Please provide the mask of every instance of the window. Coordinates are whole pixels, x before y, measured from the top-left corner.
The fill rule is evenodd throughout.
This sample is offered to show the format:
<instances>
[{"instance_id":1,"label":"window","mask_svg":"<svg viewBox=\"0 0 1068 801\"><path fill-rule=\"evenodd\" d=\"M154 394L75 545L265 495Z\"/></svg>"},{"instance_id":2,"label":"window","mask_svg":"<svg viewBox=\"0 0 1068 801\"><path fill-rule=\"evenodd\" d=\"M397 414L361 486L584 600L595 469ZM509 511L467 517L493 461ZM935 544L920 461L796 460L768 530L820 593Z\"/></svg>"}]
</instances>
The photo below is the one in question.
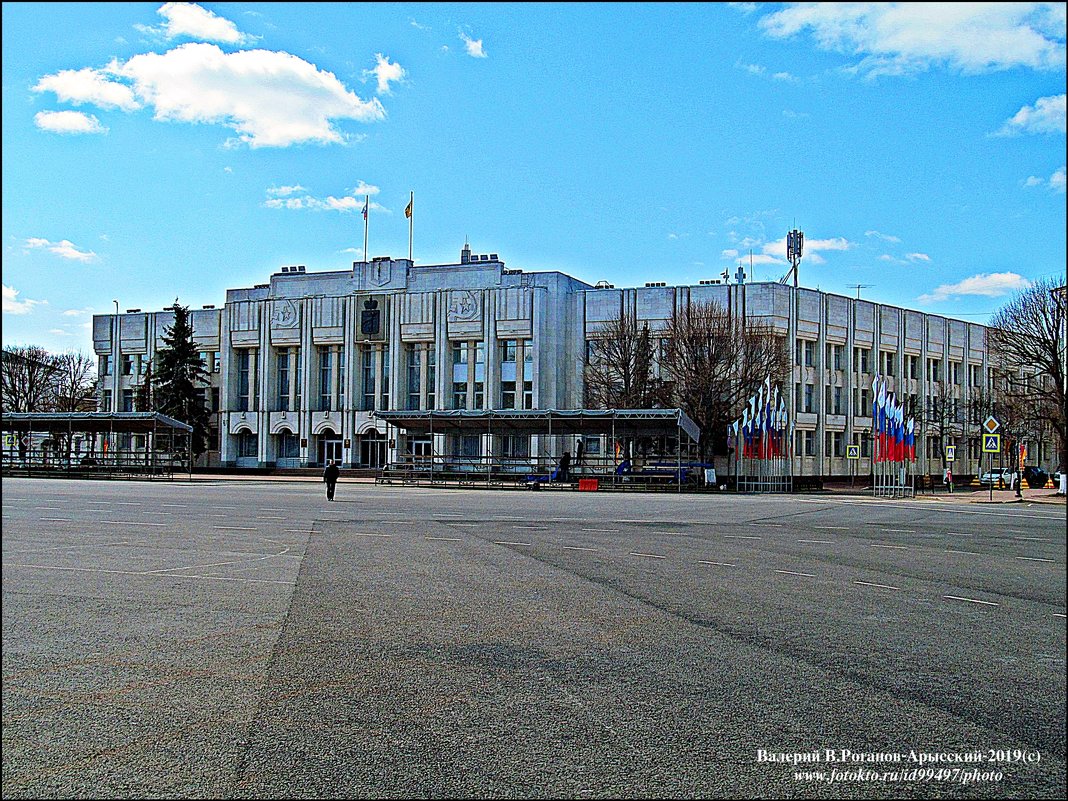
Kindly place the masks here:
<instances>
[{"instance_id":1,"label":"window","mask_svg":"<svg viewBox=\"0 0 1068 801\"><path fill-rule=\"evenodd\" d=\"M420 407L420 390L421 358L420 345L415 343L407 345L407 367L408 409L417 411Z\"/></svg>"},{"instance_id":2,"label":"window","mask_svg":"<svg viewBox=\"0 0 1068 801\"><path fill-rule=\"evenodd\" d=\"M460 409L466 409L467 403L467 382L454 382L453 387L453 408Z\"/></svg>"},{"instance_id":3,"label":"window","mask_svg":"<svg viewBox=\"0 0 1068 801\"><path fill-rule=\"evenodd\" d=\"M844 445L844 433L838 431L826 432L826 446L827 456L840 458L845 456Z\"/></svg>"},{"instance_id":4,"label":"window","mask_svg":"<svg viewBox=\"0 0 1068 801\"><path fill-rule=\"evenodd\" d=\"M501 454L502 458L511 459L524 459L529 457L530 453L530 435L504 435L501 440Z\"/></svg>"},{"instance_id":5,"label":"window","mask_svg":"<svg viewBox=\"0 0 1068 801\"><path fill-rule=\"evenodd\" d=\"M390 408L390 352L388 346L384 345L381 350L382 356L382 378L380 392L381 404L379 408L385 410Z\"/></svg>"},{"instance_id":6,"label":"window","mask_svg":"<svg viewBox=\"0 0 1068 801\"><path fill-rule=\"evenodd\" d=\"M854 348L854 370L862 373L866 373L870 372L870 348Z\"/></svg>"},{"instance_id":7,"label":"window","mask_svg":"<svg viewBox=\"0 0 1068 801\"><path fill-rule=\"evenodd\" d=\"M457 341L452 343L453 365L468 364L468 350L466 341Z\"/></svg>"},{"instance_id":8,"label":"window","mask_svg":"<svg viewBox=\"0 0 1068 801\"><path fill-rule=\"evenodd\" d=\"M517 358L518 342L514 339L507 339L501 341L500 345L501 349L501 362L516 362Z\"/></svg>"},{"instance_id":9,"label":"window","mask_svg":"<svg viewBox=\"0 0 1068 801\"><path fill-rule=\"evenodd\" d=\"M133 356L130 354L122 354L122 375L133 375Z\"/></svg>"},{"instance_id":10,"label":"window","mask_svg":"<svg viewBox=\"0 0 1068 801\"><path fill-rule=\"evenodd\" d=\"M220 388L216 387L211 387L211 403L210 410L217 413L220 409Z\"/></svg>"},{"instance_id":11,"label":"window","mask_svg":"<svg viewBox=\"0 0 1068 801\"><path fill-rule=\"evenodd\" d=\"M478 458L481 454L480 436L476 435L464 435L459 438L460 451L458 455L468 458Z\"/></svg>"},{"instance_id":12,"label":"window","mask_svg":"<svg viewBox=\"0 0 1068 801\"><path fill-rule=\"evenodd\" d=\"M277 409L283 411L290 411L290 380L289 363L290 357L288 349L282 348L277 351L276 359L277 369Z\"/></svg>"},{"instance_id":13,"label":"window","mask_svg":"<svg viewBox=\"0 0 1068 801\"><path fill-rule=\"evenodd\" d=\"M210 371L213 373L219 373L221 369L221 362L219 356L221 355L216 351L211 353L211 364Z\"/></svg>"},{"instance_id":14,"label":"window","mask_svg":"<svg viewBox=\"0 0 1068 801\"><path fill-rule=\"evenodd\" d=\"M798 366L811 367L815 365L815 342L811 340L798 339L796 342L796 353L795 351L796 362Z\"/></svg>"},{"instance_id":15,"label":"window","mask_svg":"<svg viewBox=\"0 0 1068 801\"><path fill-rule=\"evenodd\" d=\"M927 380L930 382L938 382L942 380L941 360L935 359L928 359L927 366Z\"/></svg>"},{"instance_id":16,"label":"window","mask_svg":"<svg viewBox=\"0 0 1068 801\"><path fill-rule=\"evenodd\" d=\"M212 352L203 351L198 353L198 357L201 361L201 365L206 372L212 372Z\"/></svg>"},{"instance_id":17,"label":"window","mask_svg":"<svg viewBox=\"0 0 1068 801\"><path fill-rule=\"evenodd\" d=\"M855 387L853 390L853 408L852 413L856 416L871 416L871 392L870 387Z\"/></svg>"},{"instance_id":18,"label":"window","mask_svg":"<svg viewBox=\"0 0 1068 801\"><path fill-rule=\"evenodd\" d=\"M426 356L427 360L427 409L432 410L436 408L436 352L432 343L427 346Z\"/></svg>"},{"instance_id":19,"label":"window","mask_svg":"<svg viewBox=\"0 0 1068 801\"><path fill-rule=\"evenodd\" d=\"M795 384L796 388L795 406L799 412L810 413L815 412L814 391L814 385L810 384L799 384Z\"/></svg>"},{"instance_id":20,"label":"window","mask_svg":"<svg viewBox=\"0 0 1068 801\"><path fill-rule=\"evenodd\" d=\"M103 390L101 404L101 411L110 412L112 411L112 390L108 389Z\"/></svg>"},{"instance_id":21,"label":"window","mask_svg":"<svg viewBox=\"0 0 1068 801\"><path fill-rule=\"evenodd\" d=\"M278 449L277 458L282 459L299 459L300 454L299 447L299 439L298 435L287 432L278 435Z\"/></svg>"},{"instance_id":22,"label":"window","mask_svg":"<svg viewBox=\"0 0 1068 801\"><path fill-rule=\"evenodd\" d=\"M904 358L904 374L907 379L915 379L919 378L918 372L919 370L919 357L914 355L906 355Z\"/></svg>"},{"instance_id":23,"label":"window","mask_svg":"<svg viewBox=\"0 0 1068 801\"><path fill-rule=\"evenodd\" d=\"M797 431L796 452L802 456L815 456L815 431Z\"/></svg>"},{"instance_id":24,"label":"window","mask_svg":"<svg viewBox=\"0 0 1068 801\"><path fill-rule=\"evenodd\" d=\"M99 374L103 376L107 375L111 375L111 359L110 355L101 355L99 358Z\"/></svg>"},{"instance_id":25,"label":"window","mask_svg":"<svg viewBox=\"0 0 1068 801\"><path fill-rule=\"evenodd\" d=\"M474 409L483 409L485 404L484 401L484 386L482 381L476 381L474 385Z\"/></svg>"},{"instance_id":26,"label":"window","mask_svg":"<svg viewBox=\"0 0 1068 801\"><path fill-rule=\"evenodd\" d=\"M842 364L844 347L841 345L827 344L827 369L836 370L840 370L843 368Z\"/></svg>"},{"instance_id":27,"label":"window","mask_svg":"<svg viewBox=\"0 0 1068 801\"><path fill-rule=\"evenodd\" d=\"M255 458L258 454L258 440L257 435L247 431L242 431L237 436L237 456L243 458Z\"/></svg>"},{"instance_id":28,"label":"window","mask_svg":"<svg viewBox=\"0 0 1068 801\"><path fill-rule=\"evenodd\" d=\"M961 385L961 364L958 362L949 362L949 382L956 385Z\"/></svg>"},{"instance_id":29,"label":"window","mask_svg":"<svg viewBox=\"0 0 1068 801\"><path fill-rule=\"evenodd\" d=\"M363 401L361 407L362 411L369 411L375 409L375 381L374 350L370 347L364 347L361 352L361 361L363 396Z\"/></svg>"},{"instance_id":30,"label":"window","mask_svg":"<svg viewBox=\"0 0 1068 801\"><path fill-rule=\"evenodd\" d=\"M346 353L343 347L338 347L336 354L336 358L338 375L337 379L338 395L338 409L344 409L346 405Z\"/></svg>"},{"instance_id":31,"label":"window","mask_svg":"<svg viewBox=\"0 0 1068 801\"><path fill-rule=\"evenodd\" d=\"M204 387L194 389L194 397L197 404L206 408L207 408L207 393Z\"/></svg>"},{"instance_id":32,"label":"window","mask_svg":"<svg viewBox=\"0 0 1068 801\"><path fill-rule=\"evenodd\" d=\"M885 376L895 376L895 371L896 353L892 351L880 351L880 373Z\"/></svg>"},{"instance_id":33,"label":"window","mask_svg":"<svg viewBox=\"0 0 1068 801\"><path fill-rule=\"evenodd\" d=\"M516 381L507 381L502 383L502 390L501 409L516 409Z\"/></svg>"},{"instance_id":34,"label":"window","mask_svg":"<svg viewBox=\"0 0 1068 801\"><path fill-rule=\"evenodd\" d=\"M534 408L533 403L533 394L532 381L524 381L523 398L523 408L529 410Z\"/></svg>"},{"instance_id":35,"label":"window","mask_svg":"<svg viewBox=\"0 0 1068 801\"><path fill-rule=\"evenodd\" d=\"M324 346L319 348L319 393L320 397L319 410L332 410L331 404L334 354L331 346Z\"/></svg>"},{"instance_id":36,"label":"window","mask_svg":"<svg viewBox=\"0 0 1068 801\"><path fill-rule=\"evenodd\" d=\"M237 411L249 411L250 403L250 350L243 349L237 352Z\"/></svg>"},{"instance_id":37,"label":"window","mask_svg":"<svg viewBox=\"0 0 1068 801\"><path fill-rule=\"evenodd\" d=\"M845 413L844 396L842 387L826 387L826 414L840 415Z\"/></svg>"},{"instance_id":38,"label":"window","mask_svg":"<svg viewBox=\"0 0 1068 801\"><path fill-rule=\"evenodd\" d=\"M523 343L523 360L525 364L533 364L534 357L533 356L532 340L525 340Z\"/></svg>"}]
</instances>

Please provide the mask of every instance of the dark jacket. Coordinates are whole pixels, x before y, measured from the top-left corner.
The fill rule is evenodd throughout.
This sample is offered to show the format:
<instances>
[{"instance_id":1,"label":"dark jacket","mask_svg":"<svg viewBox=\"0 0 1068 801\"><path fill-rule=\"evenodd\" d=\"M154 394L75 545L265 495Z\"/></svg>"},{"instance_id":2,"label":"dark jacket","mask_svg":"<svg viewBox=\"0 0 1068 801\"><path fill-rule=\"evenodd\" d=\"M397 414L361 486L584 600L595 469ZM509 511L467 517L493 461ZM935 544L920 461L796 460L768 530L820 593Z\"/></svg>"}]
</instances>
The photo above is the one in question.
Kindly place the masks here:
<instances>
[{"instance_id":1,"label":"dark jacket","mask_svg":"<svg viewBox=\"0 0 1068 801\"><path fill-rule=\"evenodd\" d=\"M337 481L340 475L340 471L337 465L329 465L324 469L323 478L324 482L333 483Z\"/></svg>"}]
</instances>

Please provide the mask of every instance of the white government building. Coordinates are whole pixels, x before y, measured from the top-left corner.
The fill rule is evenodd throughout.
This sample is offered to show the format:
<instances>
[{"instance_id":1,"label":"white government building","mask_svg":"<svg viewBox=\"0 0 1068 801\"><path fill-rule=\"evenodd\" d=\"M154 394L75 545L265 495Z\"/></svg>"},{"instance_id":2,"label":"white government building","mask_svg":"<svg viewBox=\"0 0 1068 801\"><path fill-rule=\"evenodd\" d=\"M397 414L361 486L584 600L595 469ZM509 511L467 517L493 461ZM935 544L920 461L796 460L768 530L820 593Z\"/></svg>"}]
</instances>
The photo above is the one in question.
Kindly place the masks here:
<instances>
[{"instance_id":1,"label":"white government building","mask_svg":"<svg viewBox=\"0 0 1068 801\"><path fill-rule=\"evenodd\" d=\"M917 439L919 471L941 472L943 445L956 445L955 473L978 471L979 427L967 414L969 397L992 379L983 325L780 283L669 285L660 282L620 290L601 281L596 287L559 272L509 269L496 254L474 255L465 244L459 263L424 265L387 257L354 263L351 270L309 273L302 267L284 267L263 284L227 291L225 306L191 310L194 335L212 378L203 395L216 423L205 464L230 467L289 468L317 466L332 458L345 467L378 468L402 453L426 454L432 443L409 437L372 416L374 410L479 409L581 409L586 340L596 337L600 324L629 308L657 335L680 302L712 300L774 327L791 344L793 387L787 396L796 428L794 474L842 476L870 471L871 381L876 372L888 377L898 396L936 396L943 381L956 401L959 436L940 443L931 433ZM133 410L136 388L173 318L173 312L131 310L119 315L96 315L93 321L94 346L100 360L101 411ZM433 444L435 454L527 456L541 446L513 437L447 437L439 434ZM846 460L846 445L860 445L861 460Z\"/></svg>"}]
</instances>

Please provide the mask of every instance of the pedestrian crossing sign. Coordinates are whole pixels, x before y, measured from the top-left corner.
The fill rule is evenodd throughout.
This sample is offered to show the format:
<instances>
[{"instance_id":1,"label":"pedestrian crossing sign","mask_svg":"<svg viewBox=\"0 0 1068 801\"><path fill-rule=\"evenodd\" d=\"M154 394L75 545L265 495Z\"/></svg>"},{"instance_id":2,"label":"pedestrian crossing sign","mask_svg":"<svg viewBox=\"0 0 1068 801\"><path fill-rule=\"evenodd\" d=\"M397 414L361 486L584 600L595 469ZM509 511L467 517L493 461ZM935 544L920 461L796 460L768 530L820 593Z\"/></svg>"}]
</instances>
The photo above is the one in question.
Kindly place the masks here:
<instances>
[{"instance_id":1,"label":"pedestrian crossing sign","mask_svg":"<svg viewBox=\"0 0 1068 801\"><path fill-rule=\"evenodd\" d=\"M847 459L853 459L855 460L860 458L860 445L847 445L847 453L846 455Z\"/></svg>"},{"instance_id":2,"label":"pedestrian crossing sign","mask_svg":"<svg viewBox=\"0 0 1068 801\"><path fill-rule=\"evenodd\" d=\"M952 445L947 445L945 448L945 461L950 462L955 461L955 450L956 446Z\"/></svg>"},{"instance_id":3,"label":"pedestrian crossing sign","mask_svg":"<svg viewBox=\"0 0 1068 801\"><path fill-rule=\"evenodd\" d=\"M1001 449L1000 444L1000 434L983 434L983 453L999 453Z\"/></svg>"}]
</instances>

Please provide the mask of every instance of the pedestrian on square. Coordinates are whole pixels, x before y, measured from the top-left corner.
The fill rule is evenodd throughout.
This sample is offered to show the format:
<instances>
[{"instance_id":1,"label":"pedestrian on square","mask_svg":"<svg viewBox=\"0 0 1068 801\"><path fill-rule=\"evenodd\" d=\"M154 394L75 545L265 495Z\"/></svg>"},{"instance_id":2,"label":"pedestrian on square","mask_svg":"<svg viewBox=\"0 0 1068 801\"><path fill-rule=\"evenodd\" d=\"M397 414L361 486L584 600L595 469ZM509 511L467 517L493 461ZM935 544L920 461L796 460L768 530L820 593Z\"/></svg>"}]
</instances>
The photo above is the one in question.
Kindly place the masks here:
<instances>
[{"instance_id":1,"label":"pedestrian on square","mask_svg":"<svg viewBox=\"0 0 1068 801\"><path fill-rule=\"evenodd\" d=\"M953 478L951 470L947 465L944 472L944 476L943 480L948 492L951 493L953 492Z\"/></svg>"},{"instance_id":2,"label":"pedestrian on square","mask_svg":"<svg viewBox=\"0 0 1068 801\"><path fill-rule=\"evenodd\" d=\"M340 470L333 460L329 460L323 474L323 479L326 484L326 496L328 501L333 501L337 482L340 474Z\"/></svg>"},{"instance_id":3,"label":"pedestrian on square","mask_svg":"<svg viewBox=\"0 0 1068 801\"><path fill-rule=\"evenodd\" d=\"M558 473L558 480L564 482L569 482L571 478L570 476L571 452L565 451L560 461Z\"/></svg>"}]
</instances>

